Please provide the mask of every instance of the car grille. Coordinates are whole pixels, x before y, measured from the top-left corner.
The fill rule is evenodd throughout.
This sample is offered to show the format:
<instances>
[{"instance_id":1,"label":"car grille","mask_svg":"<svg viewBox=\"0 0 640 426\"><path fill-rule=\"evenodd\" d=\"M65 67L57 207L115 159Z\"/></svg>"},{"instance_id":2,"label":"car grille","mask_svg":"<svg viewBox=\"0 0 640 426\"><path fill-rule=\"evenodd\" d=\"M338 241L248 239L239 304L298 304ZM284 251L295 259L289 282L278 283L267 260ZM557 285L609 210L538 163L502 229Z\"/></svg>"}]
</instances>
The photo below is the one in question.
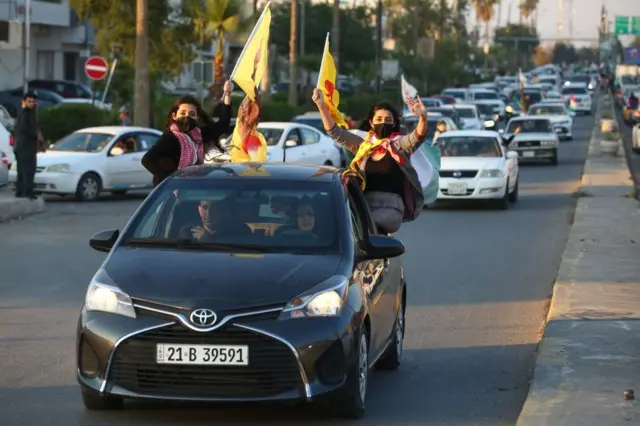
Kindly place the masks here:
<instances>
[{"instance_id":1,"label":"car grille","mask_svg":"<svg viewBox=\"0 0 640 426\"><path fill-rule=\"evenodd\" d=\"M231 326L207 333L195 332L179 326L170 326L140 334L122 343L116 350L109 376L109 382L133 392L147 395L189 398L256 398L273 396L289 391L302 389L301 377L296 357L288 346L277 340L259 333ZM156 364L156 343L231 345L240 344L249 345L249 366L205 366Z\"/></svg>"},{"instance_id":2,"label":"car grille","mask_svg":"<svg viewBox=\"0 0 640 426\"><path fill-rule=\"evenodd\" d=\"M465 196L472 195L474 191L474 189L467 189L466 194L461 194L451 195L454 196ZM442 189L440 190L443 195L450 195L448 189Z\"/></svg>"},{"instance_id":3,"label":"car grille","mask_svg":"<svg viewBox=\"0 0 640 426\"><path fill-rule=\"evenodd\" d=\"M539 147L541 146L541 142L539 141L519 141L517 144L518 147Z\"/></svg>"},{"instance_id":4,"label":"car grille","mask_svg":"<svg viewBox=\"0 0 640 426\"><path fill-rule=\"evenodd\" d=\"M447 178L473 178L477 175L478 171L479 170L440 170L439 173L440 177ZM461 173L458 177L457 173ZM456 176L453 175L456 174Z\"/></svg>"}]
</instances>

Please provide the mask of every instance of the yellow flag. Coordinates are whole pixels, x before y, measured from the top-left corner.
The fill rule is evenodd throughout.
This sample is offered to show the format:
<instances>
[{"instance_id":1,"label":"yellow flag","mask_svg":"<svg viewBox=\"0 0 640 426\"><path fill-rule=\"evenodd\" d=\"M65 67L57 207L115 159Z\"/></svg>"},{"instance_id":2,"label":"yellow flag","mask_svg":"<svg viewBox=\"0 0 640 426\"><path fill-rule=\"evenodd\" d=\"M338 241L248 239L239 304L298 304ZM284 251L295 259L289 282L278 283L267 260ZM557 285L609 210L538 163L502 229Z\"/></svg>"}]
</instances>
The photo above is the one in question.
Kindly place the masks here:
<instances>
[{"instance_id":1,"label":"yellow flag","mask_svg":"<svg viewBox=\"0 0 640 426\"><path fill-rule=\"evenodd\" d=\"M270 1L265 7L260 17L248 39L230 78L240 87L251 100L255 102L256 98L256 92L261 80L267 71L268 63L268 53L271 18L271 14L269 6Z\"/></svg>"},{"instance_id":2,"label":"yellow flag","mask_svg":"<svg viewBox=\"0 0 640 426\"><path fill-rule=\"evenodd\" d=\"M329 34L327 34L324 51L318 78L317 89L323 93L325 102L332 117L337 125L348 129L349 127L339 109L340 96L336 86L337 78L337 71L335 63L330 51L329 38Z\"/></svg>"},{"instance_id":3,"label":"yellow flag","mask_svg":"<svg viewBox=\"0 0 640 426\"><path fill-rule=\"evenodd\" d=\"M260 132L253 130L250 135L243 140L240 134L239 127L241 126L236 125L231 140L229 150L229 155L232 163L251 162L265 162L267 159L267 143L264 137Z\"/></svg>"}]
</instances>

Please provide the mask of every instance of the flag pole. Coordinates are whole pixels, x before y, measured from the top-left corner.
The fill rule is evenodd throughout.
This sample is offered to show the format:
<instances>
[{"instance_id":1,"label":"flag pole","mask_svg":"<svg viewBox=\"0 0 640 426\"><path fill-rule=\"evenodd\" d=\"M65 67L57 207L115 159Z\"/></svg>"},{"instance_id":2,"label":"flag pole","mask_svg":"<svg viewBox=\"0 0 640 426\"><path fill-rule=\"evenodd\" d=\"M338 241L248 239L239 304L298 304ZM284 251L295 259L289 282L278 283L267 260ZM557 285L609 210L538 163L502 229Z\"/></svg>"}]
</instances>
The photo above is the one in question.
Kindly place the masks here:
<instances>
[{"instance_id":1,"label":"flag pole","mask_svg":"<svg viewBox=\"0 0 640 426\"><path fill-rule=\"evenodd\" d=\"M320 74L321 74L324 67L325 61L326 53L329 49L330 37L330 32L327 32L324 51L323 50L323 55L321 61L320 69L320 73L318 76L316 88L321 89L322 87L320 79Z\"/></svg>"},{"instance_id":2,"label":"flag pole","mask_svg":"<svg viewBox=\"0 0 640 426\"><path fill-rule=\"evenodd\" d=\"M239 57L229 78L229 80L233 80L239 64L240 64L246 52L247 46L251 43L249 43L253 38L263 19L267 10L268 10L271 2L270 0L265 6L262 12L258 21L257 22L248 38L244 48Z\"/></svg>"}]
</instances>

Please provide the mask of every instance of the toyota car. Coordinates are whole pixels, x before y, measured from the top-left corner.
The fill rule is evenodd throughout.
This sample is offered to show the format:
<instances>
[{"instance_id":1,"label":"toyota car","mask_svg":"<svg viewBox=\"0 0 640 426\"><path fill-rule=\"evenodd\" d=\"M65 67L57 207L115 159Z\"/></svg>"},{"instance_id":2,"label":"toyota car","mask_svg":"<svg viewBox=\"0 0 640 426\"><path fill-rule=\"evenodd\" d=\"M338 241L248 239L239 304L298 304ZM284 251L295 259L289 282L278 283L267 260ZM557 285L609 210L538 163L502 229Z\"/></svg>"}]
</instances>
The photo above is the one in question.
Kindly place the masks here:
<instances>
[{"instance_id":1,"label":"toyota car","mask_svg":"<svg viewBox=\"0 0 640 426\"><path fill-rule=\"evenodd\" d=\"M403 267L398 257L404 253L404 245L393 237L377 234L357 178L332 167L278 164L242 164L194 166L177 171L150 194L122 231L108 230L96 234L89 242L92 249L110 253L89 284L77 327L77 376L87 410L121 409L124 399L207 401L329 401L339 414L356 419L365 413L369 369L398 369L402 358L406 295Z\"/></svg>"}]
</instances>

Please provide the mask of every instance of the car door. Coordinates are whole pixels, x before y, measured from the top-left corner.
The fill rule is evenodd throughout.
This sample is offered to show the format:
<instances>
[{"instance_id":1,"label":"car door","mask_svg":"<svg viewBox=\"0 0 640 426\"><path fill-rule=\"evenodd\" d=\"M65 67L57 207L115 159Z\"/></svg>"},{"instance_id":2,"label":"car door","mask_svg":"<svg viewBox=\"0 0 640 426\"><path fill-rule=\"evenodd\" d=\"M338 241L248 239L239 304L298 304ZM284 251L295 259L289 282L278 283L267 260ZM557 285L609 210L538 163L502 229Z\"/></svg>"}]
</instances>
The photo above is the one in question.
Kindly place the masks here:
<instances>
[{"instance_id":1,"label":"car door","mask_svg":"<svg viewBox=\"0 0 640 426\"><path fill-rule=\"evenodd\" d=\"M308 162L307 157L306 151L306 147L304 146L302 137L298 128L294 127L290 128L285 139L285 145L283 146L284 154L284 162L289 163L304 163ZM295 146L287 147L286 144L288 143L292 143L295 142Z\"/></svg>"},{"instance_id":2,"label":"car door","mask_svg":"<svg viewBox=\"0 0 640 426\"><path fill-rule=\"evenodd\" d=\"M509 158L507 155L508 149L504 147L503 140L498 140L500 145L505 163L506 173L509 179L510 189L514 186L517 180L518 174L518 158Z\"/></svg>"},{"instance_id":3,"label":"car door","mask_svg":"<svg viewBox=\"0 0 640 426\"><path fill-rule=\"evenodd\" d=\"M106 167L107 181L110 189L125 190L143 187L141 168L141 161L143 153L139 149L138 132L126 132L114 139L107 152Z\"/></svg>"},{"instance_id":4,"label":"car door","mask_svg":"<svg viewBox=\"0 0 640 426\"><path fill-rule=\"evenodd\" d=\"M141 159L137 162L138 168L138 174L136 180L136 185L139 185L144 188L152 188L153 184L153 177L149 171L141 165L141 161L142 157L156 142L160 136L160 134L148 132L141 132L137 134L138 143L137 150L140 154L136 155Z\"/></svg>"},{"instance_id":5,"label":"car door","mask_svg":"<svg viewBox=\"0 0 640 426\"><path fill-rule=\"evenodd\" d=\"M377 353L383 349L392 332L396 317L395 309L399 287L401 270L397 258L393 263L388 259L376 259L363 262L359 266L364 290L368 294L371 305L372 335L373 352ZM359 185L353 177L347 181L347 191L349 199L349 209L351 214L352 222L358 241L367 241L368 236L376 233L375 227L370 210Z\"/></svg>"},{"instance_id":6,"label":"car door","mask_svg":"<svg viewBox=\"0 0 640 426\"><path fill-rule=\"evenodd\" d=\"M301 127L299 130L301 135L307 158L306 157L306 162L313 164L321 165L326 163L330 157L326 146L320 142L320 133L313 130Z\"/></svg>"}]
</instances>

